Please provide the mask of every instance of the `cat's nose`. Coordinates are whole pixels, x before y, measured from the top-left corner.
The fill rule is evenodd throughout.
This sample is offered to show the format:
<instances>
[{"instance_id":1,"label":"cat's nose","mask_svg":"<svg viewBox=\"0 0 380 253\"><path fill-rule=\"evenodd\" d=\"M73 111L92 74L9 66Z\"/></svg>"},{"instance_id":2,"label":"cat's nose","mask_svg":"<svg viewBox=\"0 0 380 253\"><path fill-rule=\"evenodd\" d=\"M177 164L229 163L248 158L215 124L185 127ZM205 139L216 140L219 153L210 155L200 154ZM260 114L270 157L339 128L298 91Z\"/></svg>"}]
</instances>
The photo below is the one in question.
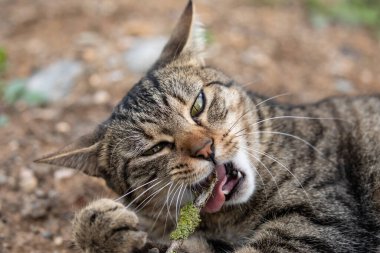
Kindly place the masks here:
<instances>
[{"instance_id":1,"label":"cat's nose","mask_svg":"<svg viewBox=\"0 0 380 253\"><path fill-rule=\"evenodd\" d=\"M195 145L193 146L191 151L193 157L200 158L208 160L213 159L214 153L213 139L208 139L200 145Z\"/></svg>"}]
</instances>

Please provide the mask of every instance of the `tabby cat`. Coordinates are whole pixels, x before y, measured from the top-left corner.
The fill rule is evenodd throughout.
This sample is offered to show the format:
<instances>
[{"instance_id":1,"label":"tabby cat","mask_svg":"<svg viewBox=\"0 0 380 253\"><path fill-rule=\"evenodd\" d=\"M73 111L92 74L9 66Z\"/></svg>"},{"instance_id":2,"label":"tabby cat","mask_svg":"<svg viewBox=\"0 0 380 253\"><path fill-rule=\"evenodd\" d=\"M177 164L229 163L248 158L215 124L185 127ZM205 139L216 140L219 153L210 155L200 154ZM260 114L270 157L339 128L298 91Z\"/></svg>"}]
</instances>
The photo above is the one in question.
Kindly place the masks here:
<instances>
[{"instance_id":1,"label":"tabby cat","mask_svg":"<svg viewBox=\"0 0 380 253\"><path fill-rule=\"evenodd\" d=\"M140 81L135 85L115 108L110 117L98 126L95 131L57 152L38 161L78 169L89 175L104 178L109 186L121 196L117 201L102 198L92 203L77 214L73 223L73 235L76 245L84 252L128 253L133 252L165 252L168 246L168 233L174 229L180 207L192 200L194 195L207 188L211 173L216 173L218 180L212 195L201 212L202 222L195 234L183 243L181 252L231 252L242 253L277 252L380 252L380 96L344 97L330 98L314 104L298 105L278 104L272 100L247 91L221 72L204 64L202 56L203 49L202 30L195 20L193 3L190 1L157 61Z\"/></svg>"}]
</instances>

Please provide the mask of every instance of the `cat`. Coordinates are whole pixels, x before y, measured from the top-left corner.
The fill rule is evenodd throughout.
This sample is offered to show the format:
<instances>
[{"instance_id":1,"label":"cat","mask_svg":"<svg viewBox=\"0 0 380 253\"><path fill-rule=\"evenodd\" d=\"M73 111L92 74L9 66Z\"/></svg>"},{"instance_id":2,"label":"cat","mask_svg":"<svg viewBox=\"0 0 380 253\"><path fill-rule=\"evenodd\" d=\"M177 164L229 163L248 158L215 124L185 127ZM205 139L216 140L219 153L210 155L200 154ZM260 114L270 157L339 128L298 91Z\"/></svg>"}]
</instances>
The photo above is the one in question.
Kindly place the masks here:
<instances>
[{"instance_id":1,"label":"cat","mask_svg":"<svg viewBox=\"0 0 380 253\"><path fill-rule=\"evenodd\" d=\"M273 100L246 90L220 71L205 65L203 58L204 45L201 26L196 22L193 2L189 1L160 57L143 78L134 86L114 109L110 117L102 123L91 133L82 137L72 144L37 161L77 169L91 176L104 178L110 188L121 196L117 201L106 199L96 200L76 214L73 224L74 243L84 252L110 252L114 253L165 252L169 244L168 233L174 229L180 207L193 199L193 195L207 188L210 174L216 173L218 180L212 195L201 212L202 223L193 235L183 243L179 252L224 252L247 253L280 252L380 252L380 95L329 98L313 104L293 105L277 103Z\"/></svg>"}]
</instances>

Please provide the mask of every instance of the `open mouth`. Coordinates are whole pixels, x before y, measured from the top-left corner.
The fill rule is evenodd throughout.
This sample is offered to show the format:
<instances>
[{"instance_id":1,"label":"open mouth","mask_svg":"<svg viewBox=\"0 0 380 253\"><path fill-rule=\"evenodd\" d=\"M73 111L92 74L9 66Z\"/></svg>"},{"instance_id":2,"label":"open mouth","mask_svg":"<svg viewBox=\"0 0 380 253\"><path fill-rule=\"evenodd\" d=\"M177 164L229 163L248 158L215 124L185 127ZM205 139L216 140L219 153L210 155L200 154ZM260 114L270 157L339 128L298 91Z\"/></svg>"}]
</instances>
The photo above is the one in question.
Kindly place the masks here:
<instances>
[{"instance_id":1,"label":"open mouth","mask_svg":"<svg viewBox=\"0 0 380 253\"><path fill-rule=\"evenodd\" d=\"M215 166L215 172L217 177L217 181L211 196L206 203L202 211L210 213L218 212L226 201L230 200L238 188L239 185L244 178L245 175L240 170L236 168L232 162L228 162L228 163ZM207 179L199 185L202 188L207 188L210 182Z\"/></svg>"}]
</instances>

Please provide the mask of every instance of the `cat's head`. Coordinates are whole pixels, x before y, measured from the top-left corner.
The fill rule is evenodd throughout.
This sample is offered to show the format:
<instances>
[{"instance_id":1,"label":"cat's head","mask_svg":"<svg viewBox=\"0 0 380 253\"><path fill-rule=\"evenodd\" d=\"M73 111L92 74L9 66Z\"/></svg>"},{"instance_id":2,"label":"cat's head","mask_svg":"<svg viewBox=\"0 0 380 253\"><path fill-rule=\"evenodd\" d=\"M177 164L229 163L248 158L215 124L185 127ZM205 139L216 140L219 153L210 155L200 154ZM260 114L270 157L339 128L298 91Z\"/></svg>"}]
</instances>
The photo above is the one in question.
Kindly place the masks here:
<instances>
[{"instance_id":1,"label":"cat's head","mask_svg":"<svg viewBox=\"0 0 380 253\"><path fill-rule=\"evenodd\" d=\"M121 195L128 193L127 199L139 205L151 195L154 203L158 198L161 203L170 202L177 196L183 196L185 191L201 191L203 187L207 187L207 178L216 171L218 182L211 197L204 210L208 212L215 212L221 210L222 206L246 202L255 190L255 156L248 153L247 148L257 145L256 117L254 105L243 90L224 74L204 65L201 55L203 50L202 29L194 18L194 7L190 1L157 61L143 78L135 85L115 108L110 117L93 132L57 152L39 160L41 162L74 168L93 176L103 177L111 188Z\"/></svg>"}]
</instances>

